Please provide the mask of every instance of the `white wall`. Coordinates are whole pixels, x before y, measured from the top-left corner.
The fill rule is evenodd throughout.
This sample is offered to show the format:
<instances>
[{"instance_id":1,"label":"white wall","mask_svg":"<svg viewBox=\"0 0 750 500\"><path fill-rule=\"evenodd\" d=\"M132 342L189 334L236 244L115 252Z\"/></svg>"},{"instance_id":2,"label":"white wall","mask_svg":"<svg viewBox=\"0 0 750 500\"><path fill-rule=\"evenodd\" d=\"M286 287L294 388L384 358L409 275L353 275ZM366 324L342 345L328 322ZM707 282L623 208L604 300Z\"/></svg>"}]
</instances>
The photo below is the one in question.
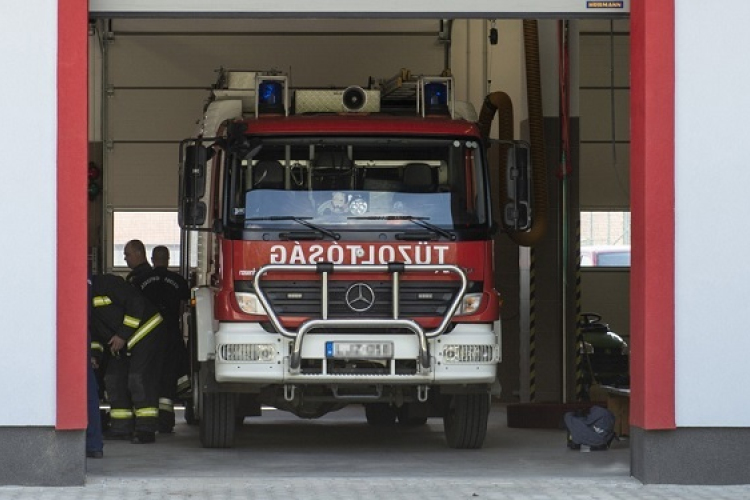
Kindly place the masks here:
<instances>
[{"instance_id":1,"label":"white wall","mask_svg":"<svg viewBox=\"0 0 750 500\"><path fill-rule=\"evenodd\" d=\"M57 0L35 0L13 4L13 9L5 8L3 28L0 32L0 66L4 70L0 82L0 100L3 118L0 122L0 134L5 138L2 159L2 181L0 185L0 205L3 215L0 243L2 250L0 269L3 285L0 294L0 316L2 323L0 338L0 411L0 426L55 425L56 337L56 133Z\"/></svg>"},{"instance_id":2,"label":"white wall","mask_svg":"<svg viewBox=\"0 0 750 500\"><path fill-rule=\"evenodd\" d=\"M750 277L747 253L750 246L747 218L750 213L750 163L748 159L748 118L750 114L749 69L744 53L747 42L747 21L750 17L750 4L744 0L726 0L718 10L713 3L677 0L676 7L676 295L676 420L677 426L750 426L750 391L747 387L750 346L750 330L747 317Z\"/></svg>"}]
</instances>

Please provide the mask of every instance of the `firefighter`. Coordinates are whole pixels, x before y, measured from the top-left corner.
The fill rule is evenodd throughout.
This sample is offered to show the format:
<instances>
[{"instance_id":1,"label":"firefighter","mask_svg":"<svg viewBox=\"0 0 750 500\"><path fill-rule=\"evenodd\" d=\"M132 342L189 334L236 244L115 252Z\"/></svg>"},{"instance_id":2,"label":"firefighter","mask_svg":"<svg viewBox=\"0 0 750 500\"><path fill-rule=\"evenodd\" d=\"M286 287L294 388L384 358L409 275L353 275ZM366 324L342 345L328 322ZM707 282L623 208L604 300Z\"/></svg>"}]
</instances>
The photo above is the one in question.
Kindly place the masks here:
<instances>
[{"instance_id":1,"label":"firefighter","mask_svg":"<svg viewBox=\"0 0 750 500\"><path fill-rule=\"evenodd\" d=\"M131 283L139 286L145 278L152 270L151 266L147 260L145 246L141 240L129 240L124 249L124 258L127 265L131 270L127 276L126 280Z\"/></svg>"},{"instance_id":2,"label":"firefighter","mask_svg":"<svg viewBox=\"0 0 750 500\"><path fill-rule=\"evenodd\" d=\"M146 297L158 308L164 319L164 355L159 395L159 433L172 433L175 423L175 413L174 406L178 393L186 391L187 387L178 387L178 380L185 385L189 383L187 378L189 361L181 327L181 317L185 303L190 299L190 289L185 279L180 275L168 269L170 255L167 246L156 246L152 252L153 269L135 276L132 283L140 287ZM141 265L135 269L142 269Z\"/></svg>"},{"instance_id":3,"label":"firefighter","mask_svg":"<svg viewBox=\"0 0 750 500\"><path fill-rule=\"evenodd\" d=\"M91 330L89 326L87 336L89 345L90 353L87 363L87 413L88 421L86 431L86 456L89 458L103 458L103 439L102 422L100 412L100 393L95 368L98 367L98 356L103 351L101 343L91 341ZM91 294L91 278L89 274L88 283L88 322L90 326L91 320L92 299Z\"/></svg>"},{"instance_id":4,"label":"firefighter","mask_svg":"<svg viewBox=\"0 0 750 500\"><path fill-rule=\"evenodd\" d=\"M153 443L158 425L158 386L161 367L162 330L161 325L163 318L156 308L136 289L119 276L108 274L92 276L92 315L91 322L92 336L104 343L110 356L105 377L105 383L111 406L109 430L105 434L106 439L130 439L133 444Z\"/></svg>"}]
</instances>

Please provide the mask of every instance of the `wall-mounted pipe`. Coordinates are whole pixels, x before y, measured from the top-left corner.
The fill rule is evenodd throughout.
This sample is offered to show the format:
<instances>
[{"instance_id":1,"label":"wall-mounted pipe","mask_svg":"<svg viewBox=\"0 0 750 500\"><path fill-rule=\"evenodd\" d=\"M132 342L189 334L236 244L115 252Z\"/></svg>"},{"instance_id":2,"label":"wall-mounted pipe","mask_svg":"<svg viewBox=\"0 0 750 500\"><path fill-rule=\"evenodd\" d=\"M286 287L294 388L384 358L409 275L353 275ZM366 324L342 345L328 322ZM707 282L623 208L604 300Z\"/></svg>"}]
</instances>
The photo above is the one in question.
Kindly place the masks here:
<instances>
[{"instance_id":1,"label":"wall-mounted pipe","mask_svg":"<svg viewBox=\"0 0 750 500\"><path fill-rule=\"evenodd\" d=\"M484 99L477 123L483 140L488 141L493 120L496 114L498 118L498 139L501 141L499 145L499 172L498 176L499 196L498 206L501 214L507 200L507 181L506 177L507 163L507 153L510 147L510 142L514 137L514 121L512 101L506 92L497 91L489 94Z\"/></svg>"},{"instance_id":2,"label":"wall-mounted pipe","mask_svg":"<svg viewBox=\"0 0 750 500\"><path fill-rule=\"evenodd\" d=\"M526 71L527 104L529 119L529 134L533 174L534 216L531 231L511 235L512 240L523 246L531 246L540 241L546 231L547 222L548 200L546 157L544 135L544 120L543 113L538 29L537 20L523 20L523 25Z\"/></svg>"}]
</instances>

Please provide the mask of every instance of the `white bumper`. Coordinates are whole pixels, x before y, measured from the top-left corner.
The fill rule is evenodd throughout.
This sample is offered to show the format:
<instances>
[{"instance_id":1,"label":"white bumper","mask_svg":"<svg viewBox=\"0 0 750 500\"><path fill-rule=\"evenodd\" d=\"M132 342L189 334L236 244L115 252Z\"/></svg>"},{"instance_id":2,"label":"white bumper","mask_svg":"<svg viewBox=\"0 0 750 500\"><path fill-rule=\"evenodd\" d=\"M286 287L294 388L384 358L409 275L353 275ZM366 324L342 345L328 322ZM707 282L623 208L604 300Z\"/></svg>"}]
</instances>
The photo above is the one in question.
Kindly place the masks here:
<instances>
[{"instance_id":1,"label":"white bumper","mask_svg":"<svg viewBox=\"0 0 750 500\"><path fill-rule=\"evenodd\" d=\"M301 348L301 359L319 368L312 370L298 370L290 369L290 356L293 340L277 334L267 333L258 323L220 323L215 335L215 377L218 382L277 384L297 383L306 384L437 384L469 384L492 383L496 377L496 366L499 361L499 332L493 331L492 325L482 324L458 325L452 332L428 340L430 359L430 366L426 368L417 367L413 373L405 373L397 368L399 362L408 363L419 358L418 336L411 334L365 334L361 332L326 334L307 334ZM328 341L375 342L393 342L393 359L381 362L385 365L383 373L334 373L326 355L326 345ZM455 353L460 348L464 352L485 352L483 361L457 361L446 356L449 351ZM251 362L246 358L262 358Z\"/></svg>"}]
</instances>

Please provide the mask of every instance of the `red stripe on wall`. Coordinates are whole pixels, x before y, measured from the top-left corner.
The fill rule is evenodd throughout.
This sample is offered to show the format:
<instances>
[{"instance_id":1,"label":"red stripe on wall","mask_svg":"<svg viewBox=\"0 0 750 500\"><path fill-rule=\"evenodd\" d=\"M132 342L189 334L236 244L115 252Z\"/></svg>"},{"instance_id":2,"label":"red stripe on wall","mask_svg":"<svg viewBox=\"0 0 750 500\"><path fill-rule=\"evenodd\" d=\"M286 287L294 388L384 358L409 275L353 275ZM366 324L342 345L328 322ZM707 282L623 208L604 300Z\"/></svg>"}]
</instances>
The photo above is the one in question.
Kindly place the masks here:
<instances>
[{"instance_id":1,"label":"red stripe on wall","mask_svg":"<svg viewBox=\"0 0 750 500\"><path fill-rule=\"evenodd\" d=\"M675 218L674 214L675 120L675 17L674 0L634 0L631 5L631 179L632 243L631 286L631 424L646 430L675 429L675 319L674 280Z\"/></svg>"},{"instance_id":2,"label":"red stripe on wall","mask_svg":"<svg viewBox=\"0 0 750 500\"><path fill-rule=\"evenodd\" d=\"M57 400L56 426L58 430L85 429L87 421L86 407L87 341L86 325L87 319L87 288L86 284L87 268L87 102L87 49L88 4L86 0L58 0L57 105L57 369Z\"/></svg>"}]
</instances>

